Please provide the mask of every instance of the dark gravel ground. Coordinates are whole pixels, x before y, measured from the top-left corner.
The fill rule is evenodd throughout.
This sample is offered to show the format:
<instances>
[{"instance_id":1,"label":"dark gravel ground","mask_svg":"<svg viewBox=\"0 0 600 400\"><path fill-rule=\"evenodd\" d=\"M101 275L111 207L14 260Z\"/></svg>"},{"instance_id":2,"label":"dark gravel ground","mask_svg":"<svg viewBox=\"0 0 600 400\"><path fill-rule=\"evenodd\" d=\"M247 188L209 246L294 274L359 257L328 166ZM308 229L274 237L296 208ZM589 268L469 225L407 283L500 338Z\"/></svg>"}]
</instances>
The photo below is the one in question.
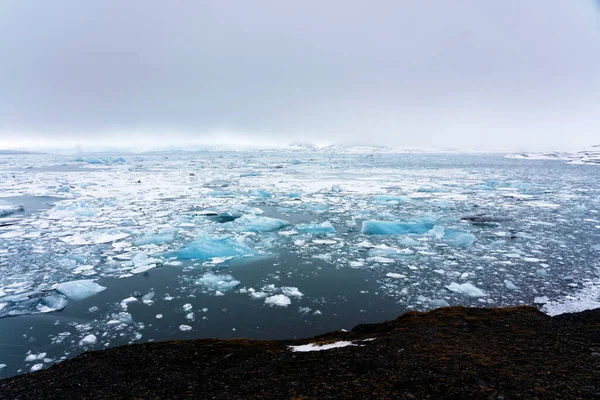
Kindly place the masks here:
<instances>
[{"instance_id":1,"label":"dark gravel ground","mask_svg":"<svg viewBox=\"0 0 600 400\"><path fill-rule=\"evenodd\" d=\"M208 339L129 345L81 355L45 370L0 381L0 399L88 399L105 398L174 399L189 398L212 399L534 399L558 398L563 399L600 399L600 309L550 318L533 307L494 309L450 307L423 313L409 312L392 321L355 327L351 332L333 332L315 338L297 341L265 341ZM308 353L291 352L287 345L360 339L377 338L357 343L362 345Z\"/></svg>"}]
</instances>

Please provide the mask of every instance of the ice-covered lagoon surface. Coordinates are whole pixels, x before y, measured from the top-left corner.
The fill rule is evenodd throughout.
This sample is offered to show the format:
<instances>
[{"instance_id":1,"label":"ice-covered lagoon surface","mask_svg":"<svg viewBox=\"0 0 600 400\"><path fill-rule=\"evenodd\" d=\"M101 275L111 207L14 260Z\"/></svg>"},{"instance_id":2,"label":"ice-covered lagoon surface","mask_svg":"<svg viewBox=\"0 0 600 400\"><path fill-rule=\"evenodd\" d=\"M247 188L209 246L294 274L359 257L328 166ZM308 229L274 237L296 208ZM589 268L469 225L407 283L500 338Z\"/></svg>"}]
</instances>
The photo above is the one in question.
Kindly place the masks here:
<instances>
[{"instance_id":1,"label":"ice-covered lagoon surface","mask_svg":"<svg viewBox=\"0 0 600 400\"><path fill-rule=\"evenodd\" d=\"M324 154L317 152L209 152L172 154L79 156L13 155L0 158L0 377L45 368L62 359L85 351L134 342L201 337L294 338L391 318L407 310L423 310L442 305L497 306L538 303L549 314L600 306L600 167L591 165L568 165L561 162L511 160L493 155Z\"/></svg>"}]
</instances>

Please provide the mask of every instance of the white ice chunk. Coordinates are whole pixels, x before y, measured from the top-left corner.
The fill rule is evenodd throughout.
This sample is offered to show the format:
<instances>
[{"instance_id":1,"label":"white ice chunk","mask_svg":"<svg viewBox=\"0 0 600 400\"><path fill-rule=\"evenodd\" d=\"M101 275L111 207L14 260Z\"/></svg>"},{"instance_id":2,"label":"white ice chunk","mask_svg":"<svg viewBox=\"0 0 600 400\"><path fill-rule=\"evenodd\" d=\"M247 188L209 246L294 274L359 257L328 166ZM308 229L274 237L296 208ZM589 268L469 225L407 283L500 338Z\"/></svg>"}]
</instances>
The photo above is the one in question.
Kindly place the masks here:
<instances>
[{"instance_id":1,"label":"white ice chunk","mask_svg":"<svg viewBox=\"0 0 600 400\"><path fill-rule=\"evenodd\" d=\"M484 297L488 295L482 290L476 287L470 283L459 284L453 281L450 285L446 286L447 289L453 292L461 294L470 297Z\"/></svg>"},{"instance_id":2,"label":"white ice chunk","mask_svg":"<svg viewBox=\"0 0 600 400\"><path fill-rule=\"evenodd\" d=\"M386 276L395 279L401 279L406 278L406 275L404 275L396 273L387 273Z\"/></svg>"},{"instance_id":3,"label":"white ice chunk","mask_svg":"<svg viewBox=\"0 0 600 400\"><path fill-rule=\"evenodd\" d=\"M232 289L239 285L240 281L234 279L231 275L225 274L220 275L209 272L203 275L200 279L196 281L196 284L206 287L208 289L218 291L224 291Z\"/></svg>"},{"instance_id":4,"label":"white ice chunk","mask_svg":"<svg viewBox=\"0 0 600 400\"><path fill-rule=\"evenodd\" d=\"M36 364L31 367L30 372L35 372L40 370L43 369L44 365L43 363L38 363L40 364Z\"/></svg>"},{"instance_id":5,"label":"white ice chunk","mask_svg":"<svg viewBox=\"0 0 600 400\"><path fill-rule=\"evenodd\" d=\"M97 338L95 335L91 334L88 335L87 335L82 339L80 340L79 345L82 346L92 345L96 343L97 342Z\"/></svg>"},{"instance_id":6,"label":"white ice chunk","mask_svg":"<svg viewBox=\"0 0 600 400\"><path fill-rule=\"evenodd\" d=\"M286 307L291 304L291 302L290 298L285 295L281 294L277 295L274 295L266 298L264 303L273 306Z\"/></svg>"},{"instance_id":7,"label":"white ice chunk","mask_svg":"<svg viewBox=\"0 0 600 400\"><path fill-rule=\"evenodd\" d=\"M281 290L284 295L292 297L297 297L299 298L303 296L303 295L299 290L297 287L281 287Z\"/></svg>"},{"instance_id":8,"label":"white ice chunk","mask_svg":"<svg viewBox=\"0 0 600 400\"><path fill-rule=\"evenodd\" d=\"M107 288L98 284L91 280L77 280L73 281L60 283L56 286L56 290L71 299L76 300L82 300L104 291Z\"/></svg>"}]
</instances>

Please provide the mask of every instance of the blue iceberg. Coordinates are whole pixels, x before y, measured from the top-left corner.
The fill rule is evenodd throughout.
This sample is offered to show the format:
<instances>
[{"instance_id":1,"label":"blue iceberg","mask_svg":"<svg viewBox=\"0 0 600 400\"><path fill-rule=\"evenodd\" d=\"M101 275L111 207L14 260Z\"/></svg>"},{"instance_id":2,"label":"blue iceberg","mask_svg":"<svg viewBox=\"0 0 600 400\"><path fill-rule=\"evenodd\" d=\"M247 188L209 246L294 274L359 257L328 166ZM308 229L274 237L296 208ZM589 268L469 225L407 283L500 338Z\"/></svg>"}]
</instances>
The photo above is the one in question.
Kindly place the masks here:
<instances>
[{"instance_id":1,"label":"blue iceberg","mask_svg":"<svg viewBox=\"0 0 600 400\"><path fill-rule=\"evenodd\" d=\"M180 259L189 259L208 260L217 257L230 257L250 255L253 254L252 250L244 244L239 242L228 236L219 237L199 236L193 241L183 246L179 250L172 254L173 255Z\"/></svg>"},{"instance_id":2,"label":"blue iceberg","mask_svg":"<svg viewBox=\"0 0 600 400\"><path fill-rule=\"evenodd\" d=\"M434 227L435 222L431 220L420 220L416 221L402 222L380 221L364 221L362 224L362 233L368 235L395 235L418 234L422 234L426 233Z\"/></svg>"}]
</instances>

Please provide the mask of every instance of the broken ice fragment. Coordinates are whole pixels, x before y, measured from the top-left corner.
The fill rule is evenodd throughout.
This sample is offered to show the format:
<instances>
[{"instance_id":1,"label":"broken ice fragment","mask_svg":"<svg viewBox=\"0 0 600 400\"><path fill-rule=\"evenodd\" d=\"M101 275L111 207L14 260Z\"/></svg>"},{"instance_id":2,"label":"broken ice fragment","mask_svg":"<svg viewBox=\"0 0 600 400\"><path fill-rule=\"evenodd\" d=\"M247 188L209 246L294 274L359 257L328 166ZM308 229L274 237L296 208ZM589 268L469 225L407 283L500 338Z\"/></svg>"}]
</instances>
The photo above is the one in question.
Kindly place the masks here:
<instances>
[{"instance_id":1,"label":"broken ice fragment","mask_svg":"<svg viewBox=\"0 0 600 400\"><path fill-rule=\"evenodd\" d=\"M286 307L291 304L291 300L286 296L282 294L278 295L274 295L266 298L265 300L265 304L272 306Z\"/></svg>"},{"instance_id":2,"label":"broken ice fragment","mask_svg":"<svg viewBox=\"0 0 600 400\"><path fill-rule=\"evenodd\" d=\"M92 345L96 343L97 339L95 335L91 334L90 334L86 336L79 342L80 347L81 346Z\"/></svg>"},{"instance_id":3,"label":"broken ice fragment","mask_svg":"<svg viewBox=\"0 0 600 400\"><path fill-rule=\"evenodd\" d=\"M281 287L281 290L284 295L293 297L297 297L299 298L303 296L303 295L299 290L297 287Z\"/></svg>"},{"instance_id":4,"label":"broken ice fragment","mask_svg":"<svg viewBox=\"0 0 600 400\"><path fill-rule=\"evenodd\" d=\"M76 300L82 300L89 297L99 293L107 289L91 280L77 280L73 281L60 283L56 286L56 290L71 299Z\"/></svg>"},{"instance_id":5,"label":"broken ice fragment","mask_svg":"<svg viewBox=\"0 0 600 400\"><path fill-rule=\"evenodd\" d=\"M219 237L199 236L193 241L183 246L176 252L173 254L180 259L191 259L208 260L215 257L228 257L249 255L253 254L252 250L242 243L235 240L228 236Z\"/></svg>"},{"instance_id":6,"label":"broken ice fragment","mask_svg":"<svg viewBox=\"0 0 600 400\"><path fill-rule=\"evenodd\" d=\"M459 284L453 281L450 285L446 286L447 289L453 292L464 295L470 297L484 297L488 295L482 290L476 287L470 283Z\"/></svg>"},{"instance_id":7,"label":"broken ice fragment","mask_svg":"<svg viewBox=\"0 0 600 400\"><path fill-rule=\"evenodd\" d=\"M322 223L304 224L300 224L296 226L296 230L301 233L306 233L316 235L322 235L332 233L336 233L336 230L332 224L328 221Z\"/></svg>"},{"instance_id":8,"label":"broken ice fragment","mask_svg":"<svg viewBox=\"0 0 600 400\"><path fill-rule=\"evenodd\" d=\"M275 231L281 228L289 225L289 222L281 219L260 216L250 215L244 215L244 216L231 223L231 225L236 231L245 232L270 232Z\"/></svg>"},{"instance_id":9,"label":"broken ice fragment","mask_svg":"<svg viewBox=\"0 0 600 400\"><path fill-rule=\"evenodd\" d=\"M362 233L369 235L388 235L411 234L422 234L426 233L434 227L434 222L429 220L419 220L421 221L407 222L374 221L364 221L362 224Z\"/></svg>"},{"instance_id":10,"label":"broken ice fragment","mask_svg":"<svg viewBox=\"0 0 600 400\"><path fill-rule=\"evenodd\" d=\"M459 247L466 247L472 245L476 239L475 236L467 232L462 231L453 229L446 229L444 235L444 240L451 245Z\"/></svg>"},{"instance_id":11,"label":"broken ice fragment","mask_svg":"<svg viewBox=\"0 0 600 400\"><path fill-rule=\"evenodd\" d=\"M224 274L220 275L214 274L209 272L203 275L200 279L196 281L196 284L201 285L209 289L213 290L217 290L224 291L234 288L240 284L240 281L235 280L231 275Z\"/></svg>"}]
</instances>

